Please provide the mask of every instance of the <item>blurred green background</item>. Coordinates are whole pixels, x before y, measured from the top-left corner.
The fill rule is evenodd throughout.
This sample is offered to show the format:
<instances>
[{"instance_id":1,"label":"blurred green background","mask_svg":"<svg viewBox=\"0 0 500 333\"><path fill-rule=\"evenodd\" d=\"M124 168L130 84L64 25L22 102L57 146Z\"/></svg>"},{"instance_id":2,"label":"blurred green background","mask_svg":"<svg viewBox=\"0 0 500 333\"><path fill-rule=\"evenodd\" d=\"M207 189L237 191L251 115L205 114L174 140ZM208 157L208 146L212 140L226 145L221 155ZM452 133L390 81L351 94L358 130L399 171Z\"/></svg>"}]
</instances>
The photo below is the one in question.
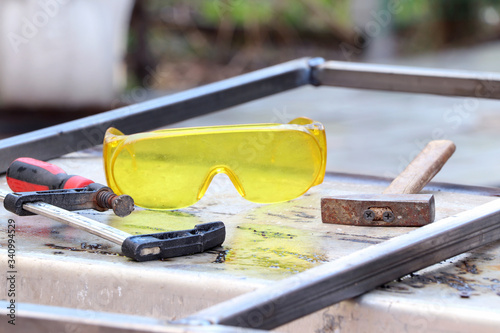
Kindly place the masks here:
<instances>
[{"instance_id":1,"label":"blurred green background","mask_svg":"<svg viewBox=\"0 0 500 333\"><path fill-rule=\"evenodd\" d=\"M321 0L239 0L173 1L145 0L136 3L132 17L128 46L129 88L136 86L149 86L145 79L154 68L163 75L151 85L158 89L179 90L224 78L303 56L320 56L330 60L369 61L415 55L458 47L470 46L498 39L500 35L500 0L494 0L337 0L333 1Z\"/></svg>"}]
</instances>

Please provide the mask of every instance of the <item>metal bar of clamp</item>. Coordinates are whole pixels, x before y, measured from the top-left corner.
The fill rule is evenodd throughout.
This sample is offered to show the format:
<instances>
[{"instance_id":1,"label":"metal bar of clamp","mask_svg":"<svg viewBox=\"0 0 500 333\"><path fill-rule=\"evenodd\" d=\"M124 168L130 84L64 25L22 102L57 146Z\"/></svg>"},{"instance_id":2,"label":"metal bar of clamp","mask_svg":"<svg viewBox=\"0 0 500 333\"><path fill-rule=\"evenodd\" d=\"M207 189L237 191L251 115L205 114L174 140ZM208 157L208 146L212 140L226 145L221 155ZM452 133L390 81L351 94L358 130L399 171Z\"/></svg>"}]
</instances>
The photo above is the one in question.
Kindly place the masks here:
<instances>
[{"instance_id":1,"label":"metal bar of clamp","mask_svg":"<svg viewBox=\"0 0 500 333\"><path fill-rule=\"evenodd\" d=\"M15 214L16 210L20 212L27 211L31 213L48 217L52 219L98 236L121 246L122 253L126 256L138 261L147 261L193 254L201 252L220 245L225 241L225 226L223 222L212 222L196 225L193 229L152 234L133 236L120 230L99 222L42 201L43 196L40 201L32 201L27 203L23 203L19 210L16 205L10 206ZM0 190L0 200L6 202L10 194Z\"/></svg>"}]
</instances>

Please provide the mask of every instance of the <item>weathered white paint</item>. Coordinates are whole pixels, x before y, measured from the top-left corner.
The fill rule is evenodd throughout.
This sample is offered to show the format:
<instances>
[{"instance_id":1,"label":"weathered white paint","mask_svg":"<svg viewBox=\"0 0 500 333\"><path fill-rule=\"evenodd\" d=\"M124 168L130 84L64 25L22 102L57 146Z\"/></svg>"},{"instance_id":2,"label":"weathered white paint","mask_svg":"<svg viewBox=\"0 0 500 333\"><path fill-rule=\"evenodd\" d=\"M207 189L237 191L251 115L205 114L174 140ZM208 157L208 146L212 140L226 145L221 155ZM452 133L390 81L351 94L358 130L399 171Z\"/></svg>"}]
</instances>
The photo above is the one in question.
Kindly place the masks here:
<instances>
[{"instance_id":1,"label":"weathered white paint","mask_svg":"<svg viewBox=\"0 0 500 333\"><path fill-rule=\"evenodd\" d=\"M124 86L126 78L123 60L125 52L126 38L133 0L2 0L0 4L0 105L40 106L109 106L116 95Z\"/></svg>"}]
</instances>

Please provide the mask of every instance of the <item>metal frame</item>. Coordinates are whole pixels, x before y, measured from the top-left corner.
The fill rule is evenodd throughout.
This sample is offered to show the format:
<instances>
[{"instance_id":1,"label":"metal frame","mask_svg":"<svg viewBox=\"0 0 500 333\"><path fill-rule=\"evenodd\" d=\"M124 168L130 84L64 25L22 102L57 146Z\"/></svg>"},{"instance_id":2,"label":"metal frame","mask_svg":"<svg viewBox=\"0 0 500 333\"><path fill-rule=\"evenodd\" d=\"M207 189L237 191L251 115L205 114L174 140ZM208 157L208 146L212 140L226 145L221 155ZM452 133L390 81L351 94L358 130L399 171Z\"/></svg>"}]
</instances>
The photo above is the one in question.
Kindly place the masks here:
<instances>
[{"instance_id":1,"label":"metal frame","mask_svg":"<svg viewBox=\"0 0 500 333\"><path fill-rule=\"evenodd\" d=\"M270 330L346 299L358 296L383 284L444 260L500 239L500 198L491 202L454 216L427 225L410 232L364 249L270 285L203 310L178 322L185 324L200 322L212 324L254 328Z\"/></svg>"},{"instance_id":2,"label":"metal frame","mask_svg":"<svg viewBox=\"0 0 500 333\"><path fill-rule=\"evenodd\" d=\"M244 328L237 328L220 325L201 326L196 324L186 325L171 324L166 321L147 317L94 311L42 305L25 303L15 303L16 311L14 321L15 325L9 324L7 320L11 320L9 306L9 301L0 301L0 315L2 319L0 322L0 332L88 332L111 333L229 333L237 332L242 333L258 333L264 331Z\"/></svg>"},{"instance_id":3,"label":"metal frame","mask_svg":"<svg viewBox=\"0 0 500 333\"><path fill-rule=\"evenodd\" d=\"M211 84L117 109L9 138L0 140L0 173L5 172L10 162L19 157L28 156L44 160L55 158L71 152L82 150L102 143L106 129L112 126L117 127L127 133L146 131L198 116L221 110L226 108L309 84L352 88L458 96L500 99L500 74L496 73L415 68L400 66L388 66L330 61L326 62L321 58L305 58L288 62Z\"/></svg>"},{"instance_id":4,"label":"metal frame","mask_svg":"<svg viewBox=\"0 0 500 333\"><path fill-rule=\"evenodd\" d=\"M402 66L350 63L334 61L329 61L318 66L313 73L313 79L321 85L397 92L420 93L449 96L457 96L496 99L500 99L500 74L491 72L479 72L459 70L419 68Z\"/></svg>"},{"instance_id":5,"label":"metal frame","mask_svg":"<svg viewBox=\"0 0 500 333\"><path fill-rule=\"evenodd\" d=\"M106 129L110 127L116 127L127 133L146 131L205 114L305 85L310 82L311 69L316 61L323 61L306 58L292 61L236 77L141 103L131 105L88 117L5 139L0 140L0 173L5 172L12 161L19 157L26 156L46 160L102 144Z\"/></svg>"},{"instance_id":6,"label":"metal frame","mask_svg":"<svg viewBox=\"0 0 500 333\"><path fill-rule=\"evenodd\" d=\"M403 92L500 99L500 75L496 73L485 73L360 64L328 61L318 58L307 58L289 62L258 71L183 92L10 138L0 141L0 172L5 172L10 161L21 156L49 159L96 145L101 143L105 130L110 126L116 126L127 132L145 131L291 89L309 84ZM458 254L500 239L500 199L452 217L431 224L409 233L299 274L269 287L263 288L201 311L178 322L192 327L198 325L201 330L206 325L217 330L226 325L272 329L347 298L359 295L381 284ZM32 320L50 322L54 320L36 314ZM89 327L99 327L103 322L88 322ZM498 191L489 189L486 193L498 196ZM47 309L38 307L37 312L44 313Z\"/></svg>"}]
</instances>

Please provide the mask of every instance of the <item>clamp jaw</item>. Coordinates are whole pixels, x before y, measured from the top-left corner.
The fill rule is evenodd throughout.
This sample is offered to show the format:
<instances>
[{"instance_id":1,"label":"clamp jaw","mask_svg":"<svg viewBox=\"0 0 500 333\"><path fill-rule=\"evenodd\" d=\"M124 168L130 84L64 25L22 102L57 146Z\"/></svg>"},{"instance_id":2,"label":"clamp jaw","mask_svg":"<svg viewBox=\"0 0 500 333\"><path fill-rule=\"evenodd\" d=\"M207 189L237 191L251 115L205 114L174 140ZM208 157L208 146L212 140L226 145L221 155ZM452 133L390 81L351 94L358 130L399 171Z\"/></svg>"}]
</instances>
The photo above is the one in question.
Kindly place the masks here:
<instances>
[{"instance_id":1,"label":"clamp jaw","mask_svg":"<svg viewBox=\"0 0 500 333\"><path fill-rule=\"evenodd\" d=\"M223 222L217 221L196 225L194 229L143 235L131 236L124 240L121 248L123 254L137 261L145 261L154 260L200 253L220 245L225 241L225 226Z\"/></svg>"},{"instance_id":2,"label":"clamp jaw","mask_svg":"<svg viewBox=\"0 0 500 333\"><path fill-rule=\"evenodd\" d=\"M116 215L123 217L129 215L134 209L134 202L132 198L126 195L116 196L109 187L97 183L93 183L83 188L25 192L17 192L7 194L4 201L4 207L9 211L14 213L19 216L34 215L34 214L22 208L24 204L38 202L43 202L70 211L89 209L93 209L99 211L105 211L112 208Z\"/></svg>"}]
</instances>

